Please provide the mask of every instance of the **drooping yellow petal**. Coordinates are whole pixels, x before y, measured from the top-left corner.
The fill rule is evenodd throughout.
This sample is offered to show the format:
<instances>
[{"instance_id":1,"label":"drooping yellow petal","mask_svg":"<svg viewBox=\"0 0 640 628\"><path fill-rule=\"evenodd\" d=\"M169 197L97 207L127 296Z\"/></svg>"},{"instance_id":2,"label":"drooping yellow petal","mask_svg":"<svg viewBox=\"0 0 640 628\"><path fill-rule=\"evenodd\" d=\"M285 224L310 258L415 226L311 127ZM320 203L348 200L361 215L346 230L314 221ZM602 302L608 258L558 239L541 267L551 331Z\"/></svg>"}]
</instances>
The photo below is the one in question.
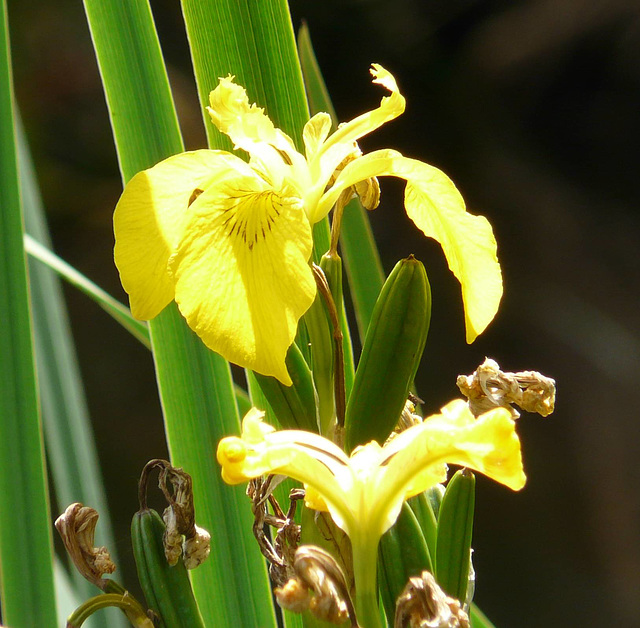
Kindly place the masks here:
<instances>
[{"instance_id":1,"label":"drooping yellow petal","mask_svg":"<svg viewBox=\"0 0 640 628\"><path fill-rule=\"evenodd\" d=\"M272 188L247 165L237 167L233 176L212 185L191 206L183 237L169 264L175 280L175 299L188 324L201 338L207 346L232 362L266 375L272 375L288 386L292 383L285 366L285 355L295 336L299 319L313 302L316 287L308 262L312 247L311 229L297 198L288 196Z\"/></svg>"},{"instance_id":2,"label":"drooping yellow petal","mask_svg":"<svg viewBox=\"0 0 640 628\"><path fill-rule=\"evenodd\" d=\"M443 464L452 463L478 471L514 490L520 490L527 480L523 470L520 442L515 429L515 422L508 411L503 408L497 408L475 419L464 400L455 400L441 410L441 414L428 417L422 423L403 431L384 448L385 456L382 462L385 471L384 480L378 480L378 503L369 516L385 520L385 526L391 526L396 518L403 500L424 491L442 480ZM403 499L397 499L399 491Z\"/></svg>"},{"instance_id":3,"label":"drooping yellow petal","mask_svg":"<svg viewBox=\"0 0 640 628\"><path fill-rule=\"evenodd\" d=\"M129 294L132 313L136 319L149 320L158 315L174 298L174 286L167 267L169 258L182 236L188 207L198 194L207 187L212 179L233 168L235 157L221 151L199 150L173 156L134 176L126 186L115 210L114 217L115 246L114 256L124 290Z\"/></svg>"},{"instance_id":4,"label":"drooping yellow petal","mask_svg":"<svg viewBox=\"0 0 640 628\"><path fill-rule=\"evenodd\" d=\"M405 207L408 215L425 235L438 241L443 248L449 267L461 284L464 304L467 342L471 343L487 326L496 314L502 295L502 276L497 257L497 247L491 226L484 217L470 214L466 211L464 200L451 180L439 169L414 159L407 158L392 150L380 150L365 155L349 163L344 169L332 187L323 197L318 205L318 214L324 217L343 190L370 177L387 175L403 178L408 182L405 192Z\"/></svg>"}]
</instances>

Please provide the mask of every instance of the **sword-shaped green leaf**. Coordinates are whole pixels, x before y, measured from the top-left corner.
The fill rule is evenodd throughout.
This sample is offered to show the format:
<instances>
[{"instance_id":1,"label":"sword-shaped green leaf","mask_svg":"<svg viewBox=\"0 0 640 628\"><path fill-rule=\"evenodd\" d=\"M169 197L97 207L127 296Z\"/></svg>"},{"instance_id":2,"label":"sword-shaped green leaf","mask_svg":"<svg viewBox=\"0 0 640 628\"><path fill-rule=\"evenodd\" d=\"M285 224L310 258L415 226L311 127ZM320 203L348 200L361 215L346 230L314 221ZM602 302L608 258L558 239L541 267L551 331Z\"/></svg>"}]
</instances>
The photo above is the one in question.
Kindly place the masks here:
<instances>
[{"instance_id":1,"label":"sword-shaped green leaf","mask_svg":"<svg viewBox=\"0 0 640 628\"><path fill-rule=\"evenodd\" d=\"M29 626L54 627L57 622L53 572L53 552L41 421L39 413L26 263L23 242L23 224L14 122L13 91L6 3L0 4L0 368L0 516L0 546L2 618L5 625L18 627Z\"/></svg>"}]
</instances>

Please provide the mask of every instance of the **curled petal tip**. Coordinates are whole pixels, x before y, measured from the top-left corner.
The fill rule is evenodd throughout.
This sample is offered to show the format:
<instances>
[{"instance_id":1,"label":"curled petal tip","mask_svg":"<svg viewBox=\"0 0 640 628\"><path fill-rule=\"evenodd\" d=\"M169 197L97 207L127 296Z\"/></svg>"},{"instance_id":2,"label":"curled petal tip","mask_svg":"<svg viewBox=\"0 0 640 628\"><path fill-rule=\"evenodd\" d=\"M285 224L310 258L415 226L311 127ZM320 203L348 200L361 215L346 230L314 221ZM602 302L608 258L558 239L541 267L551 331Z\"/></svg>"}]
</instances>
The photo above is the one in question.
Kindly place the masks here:
<instances>
[{"instance_id":1,"label":"curled petal tip","mask_svg":"<svg viewBox=\"0 0 640 628\"><path fill-rule=\"evenodd\" d=\"M373 82L381 85L393 93L398 93L399 91L395 78L392 74L379 64L372 63L370 70L370 72L373 77Z\"/></svg>"}]
</instances>

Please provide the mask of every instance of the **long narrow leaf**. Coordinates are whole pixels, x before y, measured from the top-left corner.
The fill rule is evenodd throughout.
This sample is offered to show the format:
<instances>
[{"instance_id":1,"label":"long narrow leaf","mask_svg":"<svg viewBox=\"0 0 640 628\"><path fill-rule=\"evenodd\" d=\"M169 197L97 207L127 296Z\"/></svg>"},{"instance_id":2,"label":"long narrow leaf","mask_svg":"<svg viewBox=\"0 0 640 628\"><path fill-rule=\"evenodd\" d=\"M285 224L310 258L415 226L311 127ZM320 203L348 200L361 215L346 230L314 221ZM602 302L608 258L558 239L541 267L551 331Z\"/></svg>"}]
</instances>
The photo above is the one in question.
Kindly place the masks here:
<instances>
[{"instance_id":1,"label":"long narrow leaf","mask_svg":"<svg viewBox=\"0 0 640 628\"><path fill-rule=\"evenodd\" d=\"M3 1L0 9L0 361L0 546L2 619L4 624L17 627L57 625L53 575L52 544L41 423L39 413L35 374L25 255L22 242L23 230L15 137L10 55L6 6Z\"/></svg>"},{"instance_id":2,"label":"long narrow leaf","mask_svg":"<svg viewBox=\"0 0 640 628\"><path fill-rule=\"evenodd\" d=\"M193 584L205 623L212 626L268 626L274 623L273 608L266 600L271 599L265 566L251 533L253 519L242 489L223 485L214 455L220 437L239 431L239 420L229 366L223 359L208 350L186 325L173 304L149 324L170 452L174 463L185 468L193 476L196 508L199 523L212 532L212 558L193 572ZM126 182L138 171L182 150L182 143L163 61L147 0L84 0L106 94L123 177Z\"/></svg>"},{"instance_id":3,"label":"long narrow leaf","mask_svg":"<svg viewBox=\"0 0 640 628\"><path fill-rule=\"evenodd\" d=\"M183 9L201 104L208 103L209 92L218 84L218 78L230 74L236 76L236 82L246 88L251 102L255 102L264 108L276 125L287 133L296 142L298 149L302 149L302 129L308 118L308 111L287 1L279 0L267 0L259 2L248 0L182 0ZM221 135L209 120L204 120L211 147L230 148L230 142Z\"/></svg>"},{"instance_id":4,"label":"long narrow leaf","mask_svg":"<svg viewBox=\"0 0 640 628\"><path fill-rule=\"evenodd\" d=\"M47 455L56 497L56 513L61 513L69 504L79 501L96 509L100 514L100 524L96 531L96 544L107 546L116 565L117 560L106 496L104 492L92 428L59 279L55 272L34 261L29 264L29 277L35 341L36 362ZM33 243L39 246L50 246L50 240L36 179L22 126L17 124L17 139L21 186L25 219L25 230L33 236ZM124 615L114 608L90 618L86 626L96 628L125 626ZM84 600L96 594L96 589L71 565L71 580L76 596ZM60 598L59 585L62 581L56 568L56 592ZM74 609L66 606L67 616Z\"/></svg>"},{"instance_id":5,"label":"long narrow leaf","mask_svg":"<svg viewBox=\"0 0 640 628\"><path fill-rule=\"evenodd\" d=\"M470 606L470 619L472 628L495 628L494 624L490 621L482 611L473 603Z\"/></svg>"},{"instance_id":6,"label":"long narrow leaf","mask_svg":"<svg viewBox=\"0 0 640 628\"><path fill-rule=\"evenodd\" d=\"M30 256L43 264L93 300L144 345L150 348L150 339L148 326L144 323L133 318L128 308L122 304L85 276L54 253L45 245L27 233L24 239L25 249ZM38 265L33 267L38 269Z\"/></svg>"}]
</instances>

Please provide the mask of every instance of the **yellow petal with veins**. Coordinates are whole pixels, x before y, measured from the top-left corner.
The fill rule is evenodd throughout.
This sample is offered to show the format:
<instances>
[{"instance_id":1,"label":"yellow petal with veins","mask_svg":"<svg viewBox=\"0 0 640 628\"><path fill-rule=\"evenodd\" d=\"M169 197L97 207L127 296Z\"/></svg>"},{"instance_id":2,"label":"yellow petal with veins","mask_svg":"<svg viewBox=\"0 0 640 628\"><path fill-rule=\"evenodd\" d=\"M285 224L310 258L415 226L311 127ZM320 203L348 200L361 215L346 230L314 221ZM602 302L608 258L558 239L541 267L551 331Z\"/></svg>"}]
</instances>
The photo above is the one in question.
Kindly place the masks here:
<instances>
[{"instance_id":1,"label":"yellow petal with veins","mask_svg":"<svg viewBox=\"0 0 640 628\"><path fill-rule=\"evenodd\" d=\"M233 169L238 158L221 151L199 150L173 156L146 170L135 175L126 186L115 210L114 217L115 246L114 256L124 290L129 294L132 313L136 319L149 320L158 315L174 298L173 281L168 272L167 265L169 258L182 236L190 202L210 184L211 180Z\"/></svg>"},{"instance_id":2,"label":"yellow petal with veins","mask_svg":"<svg viewBox=\"0 0 640 628\"><path fill-rule=\"evenodd\" d=\"M308 263L312 247L311 227L297 201L272 188L245 165L244 172L237 170L234 177L217 183L198 197L191 206L183 237L170 261L170 268L175 280L175 299L183 316L207 346L230 361L263 374L274 376L286 385L292 385L285 364L285 356L295 337L298 320L313 302L316 286Z\"/></svg>"}]
</instances>

